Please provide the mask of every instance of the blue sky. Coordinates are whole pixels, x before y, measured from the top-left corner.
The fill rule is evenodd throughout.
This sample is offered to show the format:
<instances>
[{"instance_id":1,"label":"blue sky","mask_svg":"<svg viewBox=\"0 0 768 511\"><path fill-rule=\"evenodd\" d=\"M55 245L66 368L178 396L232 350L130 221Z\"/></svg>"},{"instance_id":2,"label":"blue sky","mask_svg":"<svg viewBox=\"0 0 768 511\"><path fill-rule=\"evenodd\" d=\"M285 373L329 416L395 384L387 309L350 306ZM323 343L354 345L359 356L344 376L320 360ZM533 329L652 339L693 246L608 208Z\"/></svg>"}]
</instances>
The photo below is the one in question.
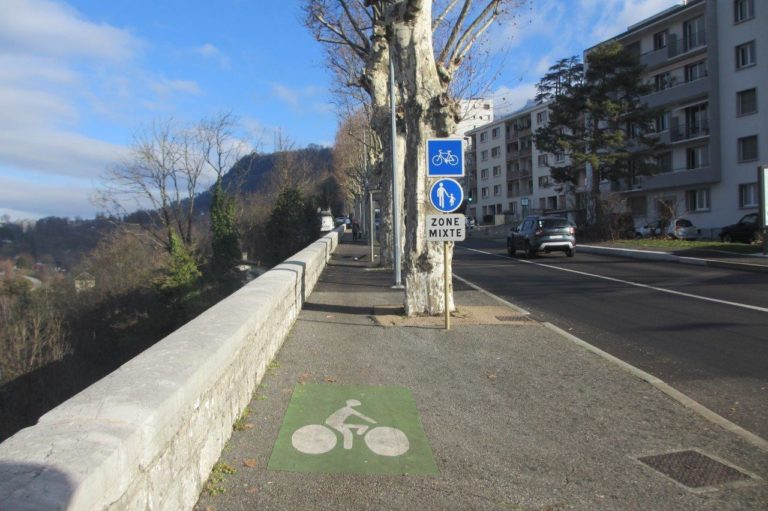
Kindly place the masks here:
<instances>
[{"instance_id":1,"label":"blue sky","mask_svg":"<svg viewBox=\"0 0 768 511\"><path fill-rule=\"evenodd\" d=\"M172 118L187 123L222 112L232 112L241 119L242 135L254 148L271 152L274 133L277 128L300 148L312 143L331 146L339 119L329 91L330 77L323 64L323 51L302 26L298 0L220 0L216 2L196 0L0 0L0 215L8 214L15 219L47 216L92 217L99 209L89 201L105 169L127 153L134 133L158 119ZM680 0L534 0L515 22L495 27L486 47L504 63L490 89L497 105L506 112L522 106L534 95L536 81L556 59L571 55L625 30L627 26L675 4Z\"/></svg>"}]
</instances>

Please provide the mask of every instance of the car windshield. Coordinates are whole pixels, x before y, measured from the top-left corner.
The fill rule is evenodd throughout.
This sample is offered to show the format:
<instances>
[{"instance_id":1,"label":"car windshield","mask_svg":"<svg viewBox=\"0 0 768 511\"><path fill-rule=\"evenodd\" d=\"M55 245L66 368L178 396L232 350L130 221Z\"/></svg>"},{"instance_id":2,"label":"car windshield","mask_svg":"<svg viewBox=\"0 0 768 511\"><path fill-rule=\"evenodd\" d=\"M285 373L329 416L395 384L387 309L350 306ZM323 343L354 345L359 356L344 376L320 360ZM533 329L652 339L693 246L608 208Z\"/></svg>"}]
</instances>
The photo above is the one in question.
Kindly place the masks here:
<instances>
[{"instance_id":1,"label":"car windshield","mask_svg":"<svg viewBox=\"0 0 768 511\"><path fill-rule=\"evenodd\" d=\"M544 229L561 228L565 228L569 226L568 220L564 219L543 219L539 221L539 226Z\"/></svg>"},{"instance_id":2,"label":"car windshield","mask_svg":"<svg viewBox=\"0 0 768 511\"><path fill-rule=\"evenodd\" d=\"M757 215L746 215L741 219L739 223L741 223L752 224L757 222Z\"/></svg>"},{"instance_id":3,"label":"car windshield","mask_svg":"<svg viewBox=\"0 0 768 511\"><path fill-rule=\"evenodd\" d=\"M678 219L676 222L676 226L679 227L691 227L693 226L692 222L686 219Z\"/></svg>"}]
</instances>

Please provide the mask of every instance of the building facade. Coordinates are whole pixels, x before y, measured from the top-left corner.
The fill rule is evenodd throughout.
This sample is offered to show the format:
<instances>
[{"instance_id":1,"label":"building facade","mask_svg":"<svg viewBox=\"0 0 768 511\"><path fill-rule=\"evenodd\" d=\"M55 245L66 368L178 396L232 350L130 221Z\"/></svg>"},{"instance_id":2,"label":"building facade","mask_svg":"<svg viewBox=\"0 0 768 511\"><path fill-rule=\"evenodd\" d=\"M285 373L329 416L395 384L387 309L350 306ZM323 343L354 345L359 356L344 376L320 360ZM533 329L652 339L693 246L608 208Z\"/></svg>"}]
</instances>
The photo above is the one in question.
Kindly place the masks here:
<instances>
[{"instance_id":1,"label":"building facade","mask_svg":"<svg viewBox=\"0 0 768 511\"><path fill-rule=\"evenodd\" d=\"M602 183L602 190L622 200L637 225L657 219L685 215L700 229L703 237L716 237L719 229L758 209L757 167L768 162L768 32L764 28L768 22L768 0L689 0L629 27L627 31L614 38L638 56L645 69L645 78L655 89L644 99L648 105L661 111L655 122L655 130L664 147L656 156L658 171L655 175L634 177L619 183ZM552 182L548 167L562 164L568 156L540 153L529 138L547 119L547 105L534 105L468 132L476 168L470 188L475 191L476 218L483 223L499 223L506 215L506 221L515 221L531 213L565 213L573 220L589 184L583 175L574 189L564 191L562 186Z\"/></svg>"},{"instance_id":2,"label":"building facade","mask_svg":"<svg viewBox=\"0 0 768 511\"><path fill-rule=\"evenodd\" d=\"M768 157L768 31L763 29L768 19L768 2L757 0L690 0L630 27L615 39L637 55L645 67L646 79L655 90L645 98L648 106L663 110L655 122L655 129L666 148L657 155L658 172L655 176L635 178L612 189L626 195L628 208L637 222L685 214L700 230L703 237L716 237L721 227L735 222L746 213L754 212L758 209L757 166Z\"/></svg>"}]
</instances>

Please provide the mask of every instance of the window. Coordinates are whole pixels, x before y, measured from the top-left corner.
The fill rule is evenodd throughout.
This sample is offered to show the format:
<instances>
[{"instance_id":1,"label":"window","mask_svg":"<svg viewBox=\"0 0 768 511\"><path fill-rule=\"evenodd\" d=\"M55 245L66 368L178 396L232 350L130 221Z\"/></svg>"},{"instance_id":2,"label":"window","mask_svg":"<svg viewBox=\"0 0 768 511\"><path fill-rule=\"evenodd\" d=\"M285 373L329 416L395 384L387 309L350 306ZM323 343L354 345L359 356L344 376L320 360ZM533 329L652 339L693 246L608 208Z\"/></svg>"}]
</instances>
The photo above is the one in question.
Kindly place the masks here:
<instances>
[{"instance_id":1,"label":"window","mask_svg":"<svg viewBox=\"0 0 768 511\"><path fill-rule=\"evenodd\" d=\"M654 50L658 50L667 47L667 40L668 32L669 31L665 30L654 34L653 39L653 44Z\"/></svg>"},{"instance_id":2,"label":"window","mask_svg":"<svg viewBox=\"0 0 768 511\"><path fill-rule=\"evenodd\" d=\"M537 115L537 123L540 124L545 123L548 119L548 115L546 111L542 112L538 112Z\"/></svg>"},{"instance_id":3,"label":"window","mask_svg":"<svg viewBox=\"0 0 768 511\"><path fill-rule=\"evenodd\" d=\"M704 16L687 21L683 24L684 52L706 44L706 33Z\"/></svg>"},{"instance_id":4,"label":"window","mask_svg":"<svg viewBox=\"0 0 768 511\"><path fill-rule=\"evenodd\" d=\"M751 19L754 17L754 0L734 0L734 22L737 23Z\"/></svg>"},{"instance_id":5,"label":"window","mask_svg":"<svg viewBox=\"0 0 768 511\"><path fill-rule=\"evenodd\" d=\"M494 185L493 190L494 196L500 196L501 194L501 185Z\"/></svg>"},{"instance_id":6,"label":"window","mask_svg":"<svg viewBox=\"0 0 768 511\"><path fill-rule=\"evenodd\" d=\"M559 163L564 161L565 160L565 156L564 153L555 153L555 161Z\"/></svg>"},{"instance_id":7,"label":"window","mask_svg":"<svg viewBox=\"0 0 768 511\"><path fill-rule=\"evenodd\" d=\"M664 72L654 76L654 85L655 91L660 91L671 87L672 80L670 72Z\"/></svg>"},{"instance_id":8,"label":"window","mask_svg":"<svg viewBox=\"0 0 768 511\"><path fill-rule=\"evenodd\" d=\"M481 153L481 161L487 161L488 159L488 150L483 150Z\"/></svg>"},{"instance_id":9,"label":"window","mask_svg":"<svg viewBox=\"0 0 768 511\"><path fill-rule=\"evenodd\" d=\"M498 138L499 134L499 127L496 127L492 129L491 135L493 139Z\"/></svg>"},{"instance_id":10,"label":"window","mask_svg":"<svg viewBox=\"0 0 768 511\"><path fill-rule=\"evenodd\" d=\"M656 158L659 173L670 172L672 169L672 152L665 152L657 155Z\"/></svg>"},{"instance_id":11,"label":"window","mask_svg":"<svg viewBox=\"0 0 768 511\"><path fill-rule=\"evenodd\" d=\"M486 141L487 137L487 131L485 131L480 133L480 141L482 142Z\"/></svg>"},{"instance_id":12,"label":"window","mask_svg":"<svg viewBox=\"0 0 768 511\"><path fill-rule=\"evenodd\" d=\"M705 102L685 109L685 118L686 124L684 127L684 138L691 138L708 134L708 103Z\"/></svg>"},{"instance_id":13,"label":"window","mask_svg":"<svg viewBox=\"0 0 768 511\"><path fill-rule=\"evenodd\" d=\"M745 90L737 93L737 116L752 114L757 112L757 95L756 88Z\"/></svg>"},{"instance_id":14,"label":"window","mask_svg":"<svg viewBox=\"0 0 768 511\"><path fill-rule=\"evenodd\" d=\"M736 47L736 69L740 69L754 65L755 65L755 42L752 41Z\"/></svg>"},{"instance_id":15,"label":"window","mask_svg":"<svg viewBox=\"0 0 768 511\"><path fill-rule=\"evenodd\" d=\"M551 186L550 180L550 176L540 176L538 179L538 184L539 188L547 188Z\"/></svg>"},{"instance_id":16,"label":"window","mask_svg":"<svg viewBox=\"0 0 768 511\"><path fill-rule=\"evenodd\" d=\"M738 139L738 161L741 162L749 161L758 159L758 139L756 134L751 136L745 137Z\"/></svg>"},{"instance_id":17,"label":"window","mask_svg":"<svg viewBox=\"0 0 768 511\"><path fill-rule=\"evenodd\" d=\"M488 190L490 190L486 187L483 187L481 190L481 195L483 198L487 198L488 196Z\"/></svg>"},{"instance_id":18,"label":"window","mask_svg":"<svg viewBox=\"0 0 768 511\"><path fill-rule=\"evenodd\" d=\"M689 211L708 211L710 208L710 194L708 188L692 190L686 191L686 209Z\"/></svg>"},{"instance_id":19,"label":"window","mask_svg":"<svg viewBox=\"0 0 768 511\"><path fill-rule=\"evenodd\" d=\"M758 187L757 183L739 184L739 208L747 208L758 207Z\"/></svg>"},{"instance_id":20,"label":"window","mask_svg":"<svg viewBox=\"0 0 768 511\"><path fill-rule=\"evenodd\" d=\"M546 154L541 154L543 155L538 155L538 166L540 167L544 166L548 166L548 155Z\"/></svg>"},{"instance_id":21,"label":"window","mask_svg":"<svg viewBox=\"0 0 768 511\"><path fill-rule=\"evenodd\" d=\"M494 166L493 169L493 176L496 177L500 176L501 174L501 167L499 166Z\"/></svg>"},{"instance_id":22,"label":"window","mask_svg":"<svg viewBox=\"0 0 768 511\"><path fill-rule=\"evenodd\" d=\"M685 82L691 82L707 76L707 66L706 59L698 62L691 64L685 66Z\"/></svg>"},{"instance_id":23,"label":"window","mask_svg":"<svg viewBox=\"0 0 768 511\"><path fill-rule=\"evenodd\" d=\"M517 214L517 203L516 201L514 202L510 202L509 205L509 210L511 214L516 216Z\"/></svg>"},{"instance_id":24,"label":"window","mask_svg":"<svg viewBox=\"0 0 768 511\"><path fill-rule=\"evenodd\" d=\"M708 145L688 148L686 152L686 169L695 169L708 166L709 165L708 156Z\"/></svg>"},{"instance_id":25,"label":"window","mask_svg":"<svg viewBox=\"0 0 768 511\"><path fill-rule=\"evenodd\" d=\"M664 112L655 118L655 123L654 127L656 132L662 132L668 130L668 126L669 112Z\"/></svg>"},{"instance_id":26,"label":"window","mask_svg":"<svg viewBox=\"0 0 768 511\"><path fill-rule=\"evenodd\" d=\"M482 169L481 172L481 179L485 180L488 179L489 175L488 169Z\"/></svg>"},{"instance_id":27,"label":"window","mask_svg":"<svg viewBox=\"0 0 768 511\"><path fill-rule=\"evenodd\" d=\"M498 158L500 154L500 146L499 148L498 146L491 149L491 157L494 158Z\"/></svg>"}]
</instances>

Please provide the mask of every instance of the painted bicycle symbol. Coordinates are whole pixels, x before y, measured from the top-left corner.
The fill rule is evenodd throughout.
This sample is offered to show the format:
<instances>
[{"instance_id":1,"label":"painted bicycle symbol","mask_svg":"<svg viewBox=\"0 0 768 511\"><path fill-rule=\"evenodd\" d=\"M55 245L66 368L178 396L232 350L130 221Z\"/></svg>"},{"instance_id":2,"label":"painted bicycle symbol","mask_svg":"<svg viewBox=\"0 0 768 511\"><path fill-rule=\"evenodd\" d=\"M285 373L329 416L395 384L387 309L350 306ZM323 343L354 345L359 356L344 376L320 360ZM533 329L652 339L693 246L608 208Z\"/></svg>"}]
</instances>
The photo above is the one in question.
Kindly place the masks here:
<instances>
[{"instance_id":1,"label":"painted bicycle symbol","mask_svg":"<svg viewBox=\"0 0 768 511\"><path fill-rule=\"evenodd\" d=\"M453 154L451 150L438 150L438 153L433 156L431 161L434 166L439 166L443 163L453 166L457 165L459 162L458 156Z\"/></svg>"},{"instance_id":2,"label":"painted bicycle symbol","mask_svg":"<svg viewBox=\"0 0 768 511\"><path fill-rule=\"evenodd\" d=\"M337 432L342 435L344 449L349 450L353 449L354 435L362 436L367 447L377 455L386 456L400 456L409 450L410 445L407 437L404 432L396 428L384 426L371 427L366 424L346 423L347 419L353 416L372 424L376 424L375 420L357 411L353 407L362 405L360 401L354 399L346 400L346 405L333 413L325 420L325 425L312 424L301 427L293 433L291 440L293 447L304 454L322 454L330 451L338 444Z\"/></svg>"}]
</instances>

